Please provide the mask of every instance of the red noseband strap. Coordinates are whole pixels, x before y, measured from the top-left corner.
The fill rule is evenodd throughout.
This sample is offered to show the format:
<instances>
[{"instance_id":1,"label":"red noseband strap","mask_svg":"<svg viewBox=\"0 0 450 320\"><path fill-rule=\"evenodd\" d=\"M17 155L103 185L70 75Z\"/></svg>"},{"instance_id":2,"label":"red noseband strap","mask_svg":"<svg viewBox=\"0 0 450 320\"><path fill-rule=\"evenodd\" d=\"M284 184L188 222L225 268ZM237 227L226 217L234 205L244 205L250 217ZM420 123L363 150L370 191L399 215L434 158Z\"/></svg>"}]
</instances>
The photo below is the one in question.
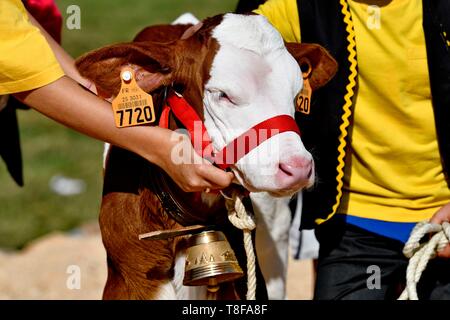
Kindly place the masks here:
<instances>
[{"instance_id":1,"label":"red noseband strap","mask_svg":"<svg viewBox=\"0 0 450 320\"><path fill-rule=\"evenodd\" d=\"M218 167L225 169L231 165L236 163L244 156L263 142L278 134L291 131L300 135L300 131L294 119L288 115L280 115L268 119L259 123L236 138L223 148L220 152L215 155L214 160Z\"/></svg>"},{"instance_id":2,"label":"red noseband strap","mask_svg":"<svg viewBox=\"0 0 450 320\"><path fill-rule=\"evenodd\" d=\"M300 131L293 117L286 115L279 115L268 119L257 124L236 138L223 148L221 151L214 155L212 143L203 122L194 109L182 96L179 96L175 93L171 93L167 99L167 103L162 112L159 123L160 127L168 128L169 123L168 118L171 110L175 117L183 124L190 135L193 146L197 153L203 157L210 160L220 168L225 169L234 164L251 151L265 141L278 134L291 131L300 135ZM196 140L201 138L201 143Z\"/></svg>"}]
</instances>

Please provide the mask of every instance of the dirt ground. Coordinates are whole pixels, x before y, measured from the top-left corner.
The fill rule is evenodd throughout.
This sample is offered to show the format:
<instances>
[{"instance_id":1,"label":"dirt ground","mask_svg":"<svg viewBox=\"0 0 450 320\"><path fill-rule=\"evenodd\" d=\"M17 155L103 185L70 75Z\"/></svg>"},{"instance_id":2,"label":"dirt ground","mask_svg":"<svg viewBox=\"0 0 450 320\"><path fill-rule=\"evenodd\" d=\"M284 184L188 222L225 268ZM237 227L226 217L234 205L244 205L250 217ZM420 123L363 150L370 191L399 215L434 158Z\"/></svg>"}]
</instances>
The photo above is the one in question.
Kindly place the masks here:
<instances>
[{"instance_id":1,"label":"dirt ground","mask_svg":"<svg viewBox=\"0 0 450 320\"><path fill-rule=\"evenodd\" d=\"M105 253L97 225L92 224L70 233L52 233L33 242L23 250L16 252L0 252L0 299L83 299L90 300L101 299L102 290L106 277L106 262ZM313 286L312 279L312 262L308 260L302 261L290 261L288 276L288 299L311 299ZM79 270L80 274L80 289L73 288L75 282L70 282L71 276Z\"/></svg>"}]
</instances>

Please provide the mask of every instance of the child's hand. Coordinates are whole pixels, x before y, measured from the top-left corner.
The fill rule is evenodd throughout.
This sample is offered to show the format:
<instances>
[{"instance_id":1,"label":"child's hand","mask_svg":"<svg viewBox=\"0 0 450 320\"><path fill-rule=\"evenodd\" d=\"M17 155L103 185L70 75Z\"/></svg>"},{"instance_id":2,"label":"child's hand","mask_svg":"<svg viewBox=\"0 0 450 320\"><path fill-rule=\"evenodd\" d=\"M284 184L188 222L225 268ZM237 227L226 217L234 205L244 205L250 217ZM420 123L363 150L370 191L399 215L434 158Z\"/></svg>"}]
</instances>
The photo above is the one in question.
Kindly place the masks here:
<instances>
[{"instance_id":1,"label":"child's hand","mask_svg":"<svg viewBox=\"0 0 450 320\"><path fill-rule=\"evenodd\" d=\"M450 203L449 203L438 210L431 219L430 222L440 224L445 221L450 222ZM445 258L450 258L450 244L443 249L443 250L438 252L438 257Z\"/></svg>"},{"instance_id":2,"label":"child's hand","mask_svg":"<svg viewBox=\"0 0 450 320\"><path fill-rule=\"evenodd\" d=\"M175 133L167 130L167 134L158 145L152 146L154 152L157 153L158 158L153 161L166 171L169 175L184 191L191 192L222 189L230 185L234 177L233 173L222 170L214 166L209 162L198 155L193 148L191 142L187 136ZM179 150L184 150L180 155ZM157 152L155 149L159 149Z\"/></svg>"}]
</instances>

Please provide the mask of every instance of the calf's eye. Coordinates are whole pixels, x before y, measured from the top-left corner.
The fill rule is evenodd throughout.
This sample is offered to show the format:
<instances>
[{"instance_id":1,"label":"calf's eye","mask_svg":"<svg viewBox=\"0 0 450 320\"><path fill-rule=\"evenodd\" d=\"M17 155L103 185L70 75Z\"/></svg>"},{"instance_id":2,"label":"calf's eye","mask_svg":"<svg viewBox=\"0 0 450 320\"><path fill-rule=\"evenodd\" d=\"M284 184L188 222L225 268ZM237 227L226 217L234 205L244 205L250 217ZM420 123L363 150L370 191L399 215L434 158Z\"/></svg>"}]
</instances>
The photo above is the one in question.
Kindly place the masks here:
<instances>
[{"instance_id":1,"label":"calf's eye","mask_svg":"<svg viewBox=\"0 0 450 320\"><path fill-rule=\"evenodd\" d=\"M235 105L235 103L229 95L224 91L216 89L206 89L206 90L211 96L215 101L222 102L230 103L234 105Z\"/></svg>"},{"instance_id":2,"label":"calf's eye","mask_svg":"<svg viewBox=\"0 0 450 320\"><path fill-rule=\"evenodd\" d=\"M225 92L221 91L219 91L219 99L223 99L230 100L228 96Z\"/></svg>"},{"instance_id":3,"label":"calf's eye","mask_svg":"<svg viewBox=\"0 0 450 320\"><path fill-rule=\"evenodd\" d=\"M226 93L222 91L218 91L218 99L222 101L229 102L227 103L236 104L233 101Z\"/></svg>"}]
</instances>

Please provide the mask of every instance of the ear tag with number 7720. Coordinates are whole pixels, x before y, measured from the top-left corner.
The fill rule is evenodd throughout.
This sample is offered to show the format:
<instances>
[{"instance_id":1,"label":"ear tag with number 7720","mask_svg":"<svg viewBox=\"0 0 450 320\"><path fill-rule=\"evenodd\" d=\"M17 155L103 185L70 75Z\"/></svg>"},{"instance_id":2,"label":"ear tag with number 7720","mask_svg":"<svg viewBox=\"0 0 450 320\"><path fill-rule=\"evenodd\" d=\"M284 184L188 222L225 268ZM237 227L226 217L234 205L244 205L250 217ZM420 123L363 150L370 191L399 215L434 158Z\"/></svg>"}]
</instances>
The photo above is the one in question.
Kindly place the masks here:
<instances>
[{"instance_id":1,"label":"ear tag with number 7720","mask_svg":"<svg viewBox=\"0 0 450 320\"><path fill-rule=\"evenodd\" d=\"M133 69L129 67L127 67L122 70L120 75L121 79L121 87L119 93L112 102L112 106L114 114L115 122L116 126L120 128L125 127L147 124L156 121L152 96L141 89L135 79L135 73Z\"/></svg>"}]
</instances>

